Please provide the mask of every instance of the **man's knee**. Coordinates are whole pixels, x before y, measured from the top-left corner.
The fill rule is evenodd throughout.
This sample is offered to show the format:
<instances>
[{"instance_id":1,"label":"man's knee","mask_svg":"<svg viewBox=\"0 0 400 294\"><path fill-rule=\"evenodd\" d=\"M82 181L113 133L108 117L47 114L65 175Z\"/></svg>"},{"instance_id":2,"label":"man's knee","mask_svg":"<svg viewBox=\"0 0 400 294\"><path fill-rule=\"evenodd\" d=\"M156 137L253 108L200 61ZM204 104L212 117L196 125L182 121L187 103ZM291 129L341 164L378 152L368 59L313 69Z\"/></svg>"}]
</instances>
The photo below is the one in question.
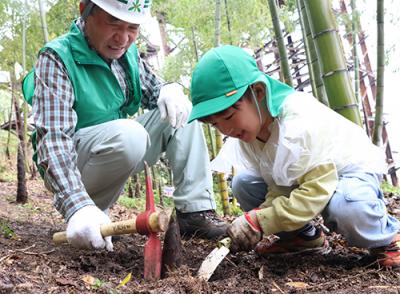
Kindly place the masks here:
<instances>
[{"instance_id":1,"label":"man's knee","mask_svg":"<svg viewBox=\"0 0 400 294\"><path fill-rule=\"evenodd\" d=\"M117 125L116 134L115 132L117 143L118 148L117 152L120 152L122 156L120 157L122 161L131 165L135 165L142 160L150 144L150 141L148 133L142 125L132 120L120 120Z\"/></svg>"}]
</instances>

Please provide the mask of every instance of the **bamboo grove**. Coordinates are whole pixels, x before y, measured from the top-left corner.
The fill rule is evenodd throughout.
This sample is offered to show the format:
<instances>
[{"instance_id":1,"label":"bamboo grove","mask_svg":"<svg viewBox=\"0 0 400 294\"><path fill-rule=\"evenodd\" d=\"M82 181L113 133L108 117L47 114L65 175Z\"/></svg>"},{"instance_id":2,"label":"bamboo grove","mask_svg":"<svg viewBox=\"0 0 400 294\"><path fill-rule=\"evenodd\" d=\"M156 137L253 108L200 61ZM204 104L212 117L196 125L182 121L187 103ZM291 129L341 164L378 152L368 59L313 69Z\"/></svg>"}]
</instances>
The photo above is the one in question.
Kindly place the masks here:
<instances>
[{"instance_id":1,"label":"bamboo grove","mask_svg":"<svg viewBox=\"0 0 400 294\"><path fill-rule=\"evenodd\" d=\"M375 144L386 144L389 148L386 153L389 160L391 155L382 115L384 78L384 0L376 1L378 42L378 51L376 87L374 81L365 84L360 76L359 64L362 60L356 50L362 43L362 32L355 0L339 0L341 9L333 8L331 0L267 0L223 0L154 0L152 11L160 33L161 49L154 45L146 38L149 33L144 26L139 42L144 57L151 58L149 47L164 52L164 65L157 71L166 80L177 80L186 85L192 69L202 54L211 48L225 44L231 44L247 48L254 52L260 69L279 78L286 83L300 90L311 91L317 99L358 125L363 125ZM45 42L66 31L71 21L78 16L78 1L66 0L43 0L33 3L26 0L8 0L0 5L2 17L1 24L3 28L0 55L0 68L10 72L10 77L16 77L15 64L22 64L22 72L27 72L35 63L36 53ZM22 102L20 86L23 73L16 79L11 79L11 85L4 86L12 93L12 107L9 115L3 115L2 129L18 137L18 202L27 202L25 171L29 170L31 176L36 176L34 166L30 159L32 151L29 142L30 129L28 124L29 110L26 103ZM236 205L229 198L229 185L224 174L218 172L215 176L215 192L220 194L222 212L229 215ZM162 201L162 187L172 183L172 175L167 161L163 159L153 169L153 184ZM204 126L211 159L215 158L223 143L223 135L208 126ZM132 197L139 197L143 192L140 185L143 175L133 177L127 184L127 193ZM374 86L373 93L376 98L376 114L371 125L370 117L374 111L366 102L362 92L368 87ZM346 60L343 41L351 42L352 53L351 61ZM293 39L296 32L301 32L300 47L295 48L289 41ZM389 171L393 185L397 185L396 172ZM305 54L304 58L299 57L299 51ZM272 54L272 61L264 61Z\"/></svg>"}]
</instances>

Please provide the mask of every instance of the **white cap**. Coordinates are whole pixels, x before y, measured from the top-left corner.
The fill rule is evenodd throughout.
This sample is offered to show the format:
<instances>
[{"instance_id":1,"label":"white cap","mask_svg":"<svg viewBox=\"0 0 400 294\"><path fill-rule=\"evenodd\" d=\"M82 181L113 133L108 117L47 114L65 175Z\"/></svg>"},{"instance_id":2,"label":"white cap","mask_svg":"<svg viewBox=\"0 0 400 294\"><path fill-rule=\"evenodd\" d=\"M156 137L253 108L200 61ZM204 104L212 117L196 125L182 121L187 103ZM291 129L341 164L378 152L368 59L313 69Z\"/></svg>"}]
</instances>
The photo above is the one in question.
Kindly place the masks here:
<instances>
[{"instance_id":1,"label":"white cap","mask_svg":"<svg viewBox=\"0 0 400 294\"><path fill-rule=\"evenodd\" d=\"M92 0L92 2L98 6L111 15L123 21L130 23L136 24L140 24L144 22L148 18L150 14L151 0Z\"/></svg>"}]
</instances>

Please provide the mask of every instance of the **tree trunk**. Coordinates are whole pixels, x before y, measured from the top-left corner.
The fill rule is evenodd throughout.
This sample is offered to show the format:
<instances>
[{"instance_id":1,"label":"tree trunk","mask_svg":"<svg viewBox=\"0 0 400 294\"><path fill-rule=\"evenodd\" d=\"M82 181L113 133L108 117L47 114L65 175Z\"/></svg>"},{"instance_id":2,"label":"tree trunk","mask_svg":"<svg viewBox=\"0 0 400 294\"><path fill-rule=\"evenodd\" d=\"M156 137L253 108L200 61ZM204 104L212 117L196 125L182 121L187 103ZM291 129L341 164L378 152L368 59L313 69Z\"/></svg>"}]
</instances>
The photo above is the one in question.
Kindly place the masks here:
<instances>
[{"instance_id":1,"label":"tree trunk","mask_svg":"<svg viewBox=\"0 0 400 294\"><path fill-rule=\"evenodd\" d=\"M191 28L192 32L192 37L193 47L195 55L195 59L196 63L199 61L199 57L198 53L197 44L195 36L195 32L194 27Z\"/></svg>"},{"instance_id":2,"label":"tree trunk","mask_svg":"<svg viewBox=\"0 0 400 294\"><path fill-rule=\"evenodd\" d=\"M128 181L127 185L128 183L128 198L132 198L134 197L133 186L133 176L129 177Z\"/></svg>"},{"instance_id":3,"label":"tree trunk","mask_svg":"<svg viewBox=\"0 0 400 294\"><path fill-rule=\"evenodd\" d=\"M225 11L227 23L227 27L229 35L229 44L233 44L232 38L231 23L229 13L228 4L228 0L224 0L225 7Z\"/></svg>"},{"instance_id":4,"label":"tree trunk","mask_svg":"<svg viewBox=\"0 0 400 294\"><path fill-rule=\"evenodd\" d=\"M44 43L47 43L49 40L48 35L48 31L46 19L46 14L43 1L47 1L45 0L38 0L39 4L39 9L41 20L42 30L44 39Z\"/></svg>"},{"instance_id":5,"label":"tree trunk","mask_svg":"<svg viewBox=\"0 0 400 294\"><path fill-rule=\"evenodd\" d=\"M134 197L136 198L140 198L141 194L141 186L139 178L139 174L135 174L134 176L133 174L133 180L135 184L135 190Z\"/></svg>"},{"instance_id":6,"label":"tree trunk","mask_svg":"<svg viewBox=\"0 0 400 294\"><path fill-rule=\"evenodd\" d=\"M280 61L281 69L284 79L285 83L289 85L289 86L293 86L293 82L292 77L290 71L290 67L289 63L286 49L279 20L278 9L276 5L275 0L268 0L269 7L272 20L273 24L274 34L275 32L275 38L277 42L280 57Z\"/></svg>"},{"instance_id":7,"label":"tree trunk","mask_svg":"<svg viewBox=\"0 0 400 294\"><path fill-rule=\"evenodd\" d=\"M23 100L23 121L24 119L23 128L23 133L24 141L23 139L24 144L23 145L24 159L25 169L29 171L30 162L28 156L28 151L27 147L28 143L28 124L27 120L28 116L28 105L24 98ZM27 19L28 5L27 0L25 0L23 8L23 14L22 35L22 62L24 76L27 71L26 66L26 25ZM33 173L31 175L33 178Z\"/></svg>"},{"instance_id":8,"label":"tree trunk","mask_svg":"<svg viewBox=\"0 0 400 294\"><path fill-rule=\"evenodd\" d=\"M168 44L168 37L167 33L166 28L165 14L162 12L157 12L156 15L159 26L160 33L162 46L163 47L164 55L167 56L171 53L171 49L169 45Z\"/></svg>"},{"instance_id":9,"label":"tree trunk","mask_svg":"<svg viewBox=\"0 0 400 294\"><path fill-rule=\"evenodd\" d=\"M347 69L342 47L341 40L338 34L336 22L332 14L331 1L327 0L304 0L310 26L320 65L322 76L329 102L331 108L337 112L362 127L362 124L359 109L352 87L350 78Z\"/></svg>"},{"instance_id":10,"label":"tree trunk","mask_svg":"<svg viewBox=\"0 0 400 294\"><path fill-rule=\"evenodd\" d=\"M26 203L28 200L28 194L26 184L25 156L24 151L24 141L22 121L18 100L19 100L16 95L15 90L15 83L12 77L11 79L12 99L14 102L15 115L16 125L16 132L18 136L19 140L17 154L17 188L16 203ZM16 76L12 72L11 77Z\"/></svg>"}]
</instances>

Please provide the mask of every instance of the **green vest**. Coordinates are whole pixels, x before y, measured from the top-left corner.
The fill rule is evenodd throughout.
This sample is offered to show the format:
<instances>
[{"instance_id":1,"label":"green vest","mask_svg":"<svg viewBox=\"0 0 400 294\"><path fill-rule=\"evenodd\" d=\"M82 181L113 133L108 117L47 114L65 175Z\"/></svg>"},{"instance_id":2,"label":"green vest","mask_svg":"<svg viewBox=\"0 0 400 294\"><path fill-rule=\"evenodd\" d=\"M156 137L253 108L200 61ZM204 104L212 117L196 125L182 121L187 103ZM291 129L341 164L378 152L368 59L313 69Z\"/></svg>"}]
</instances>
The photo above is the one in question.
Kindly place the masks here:
<instances>
[{"instance_id":1,"label":"green vest","mask_svg":"<svg viewBox=\"0 0 400 294\"><path fill-rule=\"evenodd\" d=\"M121 63L124 68L127 75L126 84L127 82L128 93L126 97L115 76L108 65L95 51L90 49L83 35L80 30L74 22L71 26L70 30L67 34L63 35L48 43L40 50L40 54L47 48L54 50L61 59L66 67L67 73L73 87L75 98L73 108L77 114L78 120L75 130L99 124L116 119L125 118L129 115L135 114L140 106L141 98L141 92L138 63L137 57L138 53L136 46L132 45L120 60ZM23 91L25 99L31 104L34 91L34 68L25 78L23 82ZM32 134L32 142L35 150L36 145L35 134Z\"/></svg>"}]
</instances>

